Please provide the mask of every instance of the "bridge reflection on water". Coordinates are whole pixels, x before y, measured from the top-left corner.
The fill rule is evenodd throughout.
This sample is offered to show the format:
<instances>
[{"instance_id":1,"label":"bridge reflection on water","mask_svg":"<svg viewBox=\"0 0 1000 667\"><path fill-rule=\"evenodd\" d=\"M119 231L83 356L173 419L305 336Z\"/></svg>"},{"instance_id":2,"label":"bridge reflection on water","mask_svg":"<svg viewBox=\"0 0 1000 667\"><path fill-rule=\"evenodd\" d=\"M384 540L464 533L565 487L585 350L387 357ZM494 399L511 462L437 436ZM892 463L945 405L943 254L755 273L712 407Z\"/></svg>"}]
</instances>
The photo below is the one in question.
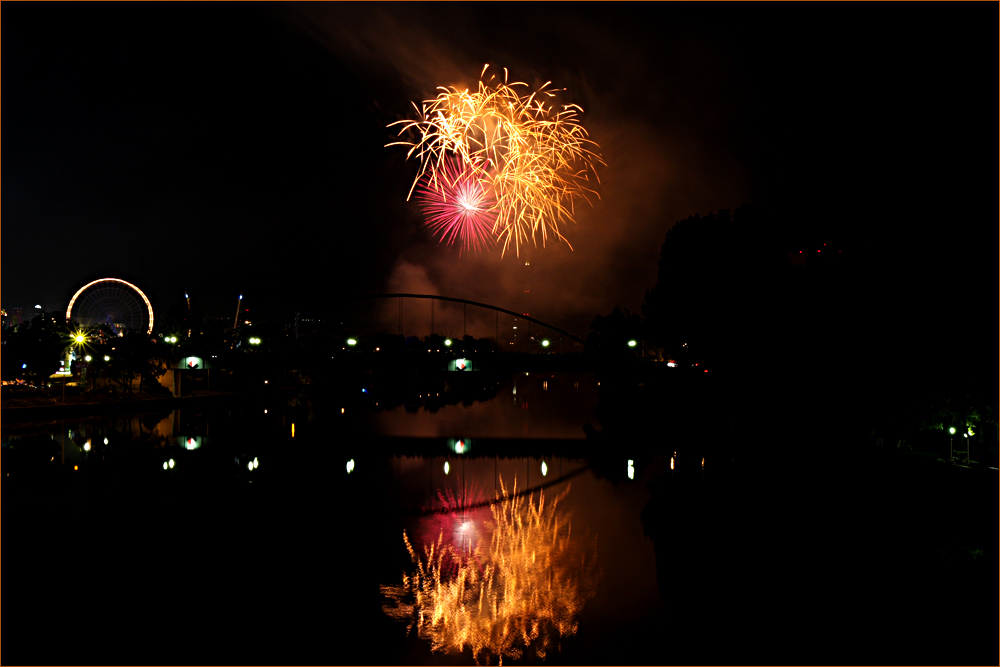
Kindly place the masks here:
<instances>
[{"instance_id":1,"label":"bridge reflection on water","mask_svg":"<svg viewBox=\"0 0 1000 667\"><path fill-rule=\"evenodd\" d=\"M341 411L335 403L289 406L284 400L222 403L164 413L79 419L5 429L4 464L18 479L9 489L48 488L46 503L29 504L8 493L4 505L22 519L5 523L5 537L32 547L10 558L11 567L38 573L55 564L48 555L70 550L87 565L88 578L69 593L44 584L44 599L56 601L81 620L85 637L97 637L98 618L127 632L109 656L122 656L154 641L155 629L193 605L217 599L213 624L222 630L262 623L276 632L261 632L239 661L288 655L280 636L317 626L315 594L353 614L321 633L298 643L308 661L332 662L322 651L332 637L350 664L419 664L488 658L555 661L611 643L664 612L655 587L655 558L636 518L649 494L637 484L623 497L572 452L586 445L584 423L592 422L597 388L592 376L518 373L470 401L380 408L371 403ZM217 638L198 632L175 637L162 655L176 663L197 644L221 647ZM154 544L160 566L148 570L148 558L123 560L119 555ZM117 608L125 580L145 597ZM30 598L14 587L9 598L27 610L35 607ZM100 647L86 639L73 654L96 657ZM46 459L15 461L8 454L37 450ZM378 636L377 649L356 645L357 636ZM411 634L392 616L414 621ZM227 661L208 649L209 662ZM597 538L616 546L598 550Z\"/></svg>"}]
</instances>

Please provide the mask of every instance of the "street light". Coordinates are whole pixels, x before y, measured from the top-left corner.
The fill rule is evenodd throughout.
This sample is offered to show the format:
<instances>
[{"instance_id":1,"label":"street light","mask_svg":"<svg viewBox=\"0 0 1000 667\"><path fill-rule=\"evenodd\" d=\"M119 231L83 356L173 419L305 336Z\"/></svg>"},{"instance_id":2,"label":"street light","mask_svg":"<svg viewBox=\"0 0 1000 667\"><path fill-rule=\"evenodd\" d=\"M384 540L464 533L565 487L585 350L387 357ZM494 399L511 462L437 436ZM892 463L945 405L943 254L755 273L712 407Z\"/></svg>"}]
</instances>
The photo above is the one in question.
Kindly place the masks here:
<instances>
[{"instance_id":1,"label":"street light","mask_svg":"<svg viewBox=\"0 0 1000 667\"><path fill-rule=\"evenodd\" d=\"M544 347L548 347L550 343L549 342L548 340L543 340L542 339L541 344Z\"/></svg>"},{"instance_id":2,"label":"street light","mask_svg":"<svg viewBox=\"0 0 1000 667\"><path fill-rule=\"evenodd\" d=\"M79 333L74 336L74 341L78 344L82 344L86 342L86 338L84 334L80 333Z\"/></svg>"},{"instance_id":3,"label":"street light","mask_svg":"<svg viewBox=\"0 0 1000 667\"><path fill-rule=\"evenodd\" d=\"M444 345L449 347L452 345L452 341L451 339L447 339L444 341Z\"/></svg>"},{"instance_id":4,"label":"street light","mask_svg":"<svg viewBox=\"0 0 1000 667\"><path fill-rule=\"evenodd\" d=\"M637 341L635 340L629 340L628 342L628 346L630 347L634 347L637 345Z\"/></svg>"},{"instance_id":5,"label":"street light","mask_svg":"<svg viewBox=\"0 0 1000 667\"><path fill-rule=\"evenodd\" d=\"M349 346L354 346L357 344L357 340L353 338L350 338L346 341Z\"/></svg>"}]
</instances>

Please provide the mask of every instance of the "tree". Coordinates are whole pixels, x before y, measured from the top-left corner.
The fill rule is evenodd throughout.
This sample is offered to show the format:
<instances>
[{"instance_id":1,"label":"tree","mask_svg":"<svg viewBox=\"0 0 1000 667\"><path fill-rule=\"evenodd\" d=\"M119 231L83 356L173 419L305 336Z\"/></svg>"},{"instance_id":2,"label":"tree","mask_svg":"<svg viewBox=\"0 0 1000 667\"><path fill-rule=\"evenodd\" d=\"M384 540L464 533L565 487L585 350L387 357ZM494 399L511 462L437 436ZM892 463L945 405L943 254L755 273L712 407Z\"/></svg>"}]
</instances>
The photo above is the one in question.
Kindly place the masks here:
<instances>
[{"instance_id":1,"label":"tree","mask_svg":"<svg viewBox=\"0 0 1000 667\"><path fill-rule=\"evenodd\" d=\"M611 355L621 355L634 354L636 350L627 345L630 340L641 341L642 327L641 317L620 306L616 306L608 316L597 315L591 325L592 332L588 337L584 348L589 352L593 352Z\"/></svg>"},{"instance_id":2,"label":"tree","mask_svg":"<svg viewBox=\"0 0 1000 667\"><path fill-rule=\"evenodd\" d=\"M127 393L132 393L132 383L135 378L139 378L139 391L142 391L143 383L155 384L160 376L164 373L173 357L173 353L163 345L154 343L144 332L127 333L115 341L109 370L112 378L118 382Z\"/></svg>"},{"instance_id":3,"label":"tree","mask_svg":"<svg viewBox=\"0 0 1000 667\"><path fill-rule=\"evenodd\" d=\"M39 385L44 384L51 374L58 370L60 362L70 342L70 333L61 315L56 313L43 313L34 317L30 324L23 324L4 332L3 373L5 379L21 378L32 384Z\"/></svg>"}]
</instances>

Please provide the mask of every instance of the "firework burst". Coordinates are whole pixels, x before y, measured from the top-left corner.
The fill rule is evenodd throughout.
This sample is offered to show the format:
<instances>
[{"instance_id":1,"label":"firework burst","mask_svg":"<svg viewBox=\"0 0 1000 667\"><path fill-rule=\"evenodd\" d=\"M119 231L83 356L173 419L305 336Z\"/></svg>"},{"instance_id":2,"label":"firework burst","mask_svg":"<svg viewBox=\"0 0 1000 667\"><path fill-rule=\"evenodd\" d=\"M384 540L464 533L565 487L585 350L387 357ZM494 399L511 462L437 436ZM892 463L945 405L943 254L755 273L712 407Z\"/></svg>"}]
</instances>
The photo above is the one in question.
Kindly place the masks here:
<instances>
[{"instance_id":1,"label":"firework burst","mask_svg":"<svg viewBox=\"0 0 1000 667\"><path fill-rule=\"evenodd\" d=\"M496 203L488 180L477 176L476 171L455 158L451 157L445 159L441 168L423 175L417 186L416 198L424 215L424 223L431 233L450 245L458 243L461 252L471 250L477 251L490 247L495 241L493 230L496 219Z\"/></svg>"},{"instance_id":2,"label":"firework burst","mask_svg":"<svg viewBox=\"0 0 1000 667\"><path fill-rule=\"evenodd\" d=\"M410 192L423 180L434 182L439 174L451 169L451 161L458 160L464 179L480 181L493 198L491 212L495 214L491 231L502 244L504 254L512 244L518 254L520 245L529 241L545 245L550 236L567 243L559 228L573 220L576 200L598 195L591 185L599 182L594 165L604 163L577 117L581 110L576 104L555 106L556 90L548 90L549 82L529 94L521 94L519 90L528 88L524 82L507 83L506 71L502 84L492 76L486 81L484 67L477 92L442 87L436 98L424 101L416 110L420 119L398 121L400 135L408 134L413 138L387 144L409 146L408 157L419 158L420 168Z\"/></svg>"}]
</instances>

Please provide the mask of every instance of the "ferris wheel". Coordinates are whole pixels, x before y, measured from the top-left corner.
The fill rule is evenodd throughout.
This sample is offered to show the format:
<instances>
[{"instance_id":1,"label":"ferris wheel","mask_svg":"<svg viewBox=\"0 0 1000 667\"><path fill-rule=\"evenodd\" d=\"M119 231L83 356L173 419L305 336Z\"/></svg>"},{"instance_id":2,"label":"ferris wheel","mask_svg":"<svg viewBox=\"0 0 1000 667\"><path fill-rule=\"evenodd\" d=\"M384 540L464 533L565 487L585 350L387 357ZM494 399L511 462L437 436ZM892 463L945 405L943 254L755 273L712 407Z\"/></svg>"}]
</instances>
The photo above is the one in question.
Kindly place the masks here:
<instances>
[{"instance_id":1,"label":"ferris wheel","mask_svg":"<svg viewBox=\"0 0 1000 667\"><path fill-rule=\"evenodd\" d=\"M103 278L91 282L79 289L70 300L66 313L67 322L74 320L82 326L110 325L120 334L127 330L145 331L152 334L154 318L153 310L147 297L138 287L126 281L115 278Z\"/></svg>"}]
</instances>

